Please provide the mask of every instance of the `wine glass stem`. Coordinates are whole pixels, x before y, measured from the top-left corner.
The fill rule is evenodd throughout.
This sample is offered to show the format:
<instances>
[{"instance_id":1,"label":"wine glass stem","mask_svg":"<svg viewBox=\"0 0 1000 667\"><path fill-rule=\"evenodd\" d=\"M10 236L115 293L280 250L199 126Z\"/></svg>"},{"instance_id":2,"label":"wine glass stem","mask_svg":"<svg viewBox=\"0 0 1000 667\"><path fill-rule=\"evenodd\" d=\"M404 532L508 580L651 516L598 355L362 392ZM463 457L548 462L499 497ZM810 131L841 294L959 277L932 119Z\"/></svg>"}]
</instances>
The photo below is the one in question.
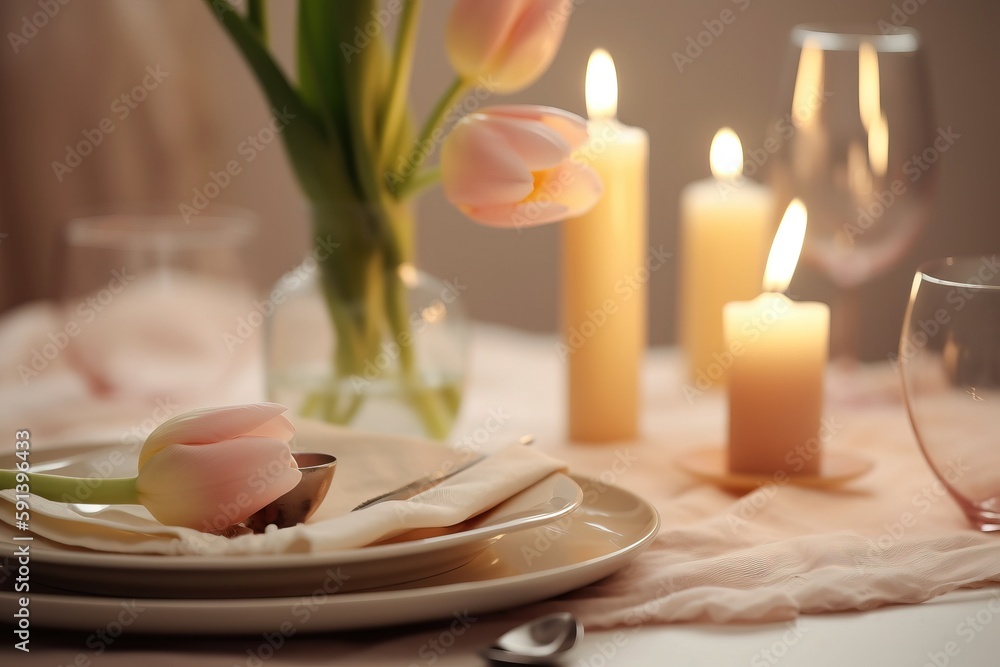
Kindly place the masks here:
<instances>
[{"instance_id":1,"label":"wine glass stem","mask_svg":"<svg viewBox=\"0 0 1000 667\"><path fill-rule=\"evenodd\" d=\"M839 289L834 305L832 321L831 357L841 362L855 362L859 361L860 345L860 287L844 287Z\"/></svg>"}]
</instances>

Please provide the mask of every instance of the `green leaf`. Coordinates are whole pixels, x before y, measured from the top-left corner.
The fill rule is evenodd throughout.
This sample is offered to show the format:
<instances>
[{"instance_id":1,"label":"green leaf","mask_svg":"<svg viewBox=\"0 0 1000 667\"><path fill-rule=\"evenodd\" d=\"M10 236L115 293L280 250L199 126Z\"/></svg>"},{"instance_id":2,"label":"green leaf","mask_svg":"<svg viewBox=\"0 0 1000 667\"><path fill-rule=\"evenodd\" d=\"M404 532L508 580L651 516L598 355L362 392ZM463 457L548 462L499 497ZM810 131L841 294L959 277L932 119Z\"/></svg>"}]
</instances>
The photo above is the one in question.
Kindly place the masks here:
<instances>
[{"instance_id":1,"label":"green leaf","mask_svg":"<svg viewBox=\"0 0 1000 667\"><path fill-rule=\"evenodd\" d=\"M247 17L247 21L257 32L262 43L266 45L268 42L267 19L266 15L267 11L267 5L266 0L248 0Z\"/></svg>"},{"instance_id":2,"label":"green leaf","mask_svg":"<svg viewBox=\"0 0 1000 667\"><path fill-rule=\"evenodd\" d=\"M309 197L314 200L349 200L358 196L346 175L347 164L342 162L343 152L335 135L328 135L321 121L305 103L289 82L260 39L254 28L225 0L205 0L206 5L211 9L251 67L276 113L288 119L281 133L298 180Z\"/></svg>"},{"instance_id":3,"label":"green leaf","mask_svg":"<svg viewBox=\"0 0 1000 667\"><path fill-rule=\"evenodd\" d=\"M334 2L327 0L301 0L300 11L307 11L311 21L319 18L320 26L310 28L320 31L325 48L312 50L314 58L323 58L322 70L329 80L336 80L339 88L335 93L326 90L328 106L338 109L341 135L344 147L350 145L349 152L359 188L371 202L380 201L384 194L378 159L381 138L379 134L389 76L389 61L381 24L376 20L378 4L375 0L357 0Z\"/></svg>"},{"instance_id":4,"label":"green leaf","mask_svg":"<svg viewBox=\"0 0 1000 667\"><path fill-rule=\"evenodd\" d=\"M345 165L354 165L353 149L345 95L346 91L339 62L342 56L336 40L332 38L332 26L347 19L343 9L349 3L324 1L300 0L298 8L296 62L301 98L322 121L328 135L336 136L343 152L343 157ZM355 188L360 190L356 179L351 178Z\"/></svg>"}]
</instances>

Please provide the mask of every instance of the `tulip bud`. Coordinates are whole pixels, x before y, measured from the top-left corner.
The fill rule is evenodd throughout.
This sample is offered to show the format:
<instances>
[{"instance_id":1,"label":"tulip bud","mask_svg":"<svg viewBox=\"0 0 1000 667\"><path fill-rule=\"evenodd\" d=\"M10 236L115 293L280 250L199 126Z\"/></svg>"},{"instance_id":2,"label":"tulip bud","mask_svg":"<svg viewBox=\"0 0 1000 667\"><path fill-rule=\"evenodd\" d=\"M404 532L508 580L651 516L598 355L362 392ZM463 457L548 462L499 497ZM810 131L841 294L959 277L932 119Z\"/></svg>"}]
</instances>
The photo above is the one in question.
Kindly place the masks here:
<instances>
[{"instance_id":1,"label":"tulip bud","mask_svg":"<svg viewBox=\"0 0 1000 667\"><path fill-rule=\"evenodd\" d=\"M561 43L572 8L572 0L456 0L451 11L446 31L447 51L453 67L466 80L473 81L482 77L488 78L498 92L505 93L517 92L535 82L550 65Z\"/></svg>"},{"instance_id":2,"label":"tulip bud","mask_svg":"<svg viewBox=\"0 0 1000 667\"><path fill-rule=\"evenodd\" d=\"M288 445L295 428L282 414L287 408L272 402L196 410L175 417L163 423L150 434L140 452L137 477L124 478L83 478L0 470L0 490L14 488L23 482L35 494L53 501L100 504L142 504L161 523L207 531L220 530L243 521L266 505L294 488L302 477Z\"/></svg>"},{"instance_id":3,"label":"tulip bud","mask_svg":"<svg viewBox=\"0 0 1000 667\"><path fill-rule=\"evenodd\" d=\"M284 406L268 403L192 411L168 420L151 433L140 452L136 491L139 500L156 519L164 524L185 526L205 531L221 529L244 520L267 504L294 488L301 477L291 453L288 442L294 433L292 424L283 416Z\"/></svg>"}]
</instances>

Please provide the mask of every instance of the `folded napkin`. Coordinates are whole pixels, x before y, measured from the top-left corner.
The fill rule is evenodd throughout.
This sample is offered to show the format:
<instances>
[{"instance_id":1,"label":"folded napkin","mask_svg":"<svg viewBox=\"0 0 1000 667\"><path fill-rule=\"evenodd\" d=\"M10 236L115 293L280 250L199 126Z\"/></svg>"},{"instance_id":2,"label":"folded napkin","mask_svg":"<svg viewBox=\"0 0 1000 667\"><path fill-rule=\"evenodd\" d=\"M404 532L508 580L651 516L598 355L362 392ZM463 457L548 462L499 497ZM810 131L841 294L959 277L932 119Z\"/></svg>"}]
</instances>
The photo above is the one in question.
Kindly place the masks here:
<instances>
[{"instance_id":1,"label":"folded napkin","mask_svg":"<svg viewBox=\"0 0 1000 667\"><path fill-rule=\"evenodd\" d=\"M109 552L177 555L224 555L318 552L360 547L413 530L452 526L491 508L566 466L535 449L519 445L508 446L423 493L405 501L386 501L353 513L350 509L367 499L395 489L422 476L466 462L480 452L459 451L440 444L413 439L360 433L315 422L298 423L294 449L330 453L338 458L336 475L328 496L308 523L285 529L228 537L160 524L141 506L119 505L92 512L32 496L30 525L38 546L82 548ZM0 536L8 540L15 533L13 491L0 491Z\"/></svg>"}]
</instances>

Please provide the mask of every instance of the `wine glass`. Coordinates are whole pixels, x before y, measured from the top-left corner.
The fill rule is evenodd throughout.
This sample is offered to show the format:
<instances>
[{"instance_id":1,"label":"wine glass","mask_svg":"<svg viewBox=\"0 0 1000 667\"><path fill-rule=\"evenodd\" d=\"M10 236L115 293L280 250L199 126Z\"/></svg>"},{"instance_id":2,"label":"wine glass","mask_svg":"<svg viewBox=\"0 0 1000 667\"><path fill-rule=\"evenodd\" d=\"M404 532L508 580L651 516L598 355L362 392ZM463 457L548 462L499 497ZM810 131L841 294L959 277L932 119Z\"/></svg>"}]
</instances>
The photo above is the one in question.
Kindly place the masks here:
<instances>
[{"instance_id":1,"label":"wine glass","mask_svg":"<svg viewBox=\"0 0 1000 667\"><path fill-rule=\"evenodd\" d=\"M164 397L187 402L203 399L218 403L220 387L237 375L260 348L261 335L253 336L256 313L241 251L251 237L255 223L250 213L237 209L211 208L187 220L174 208L152 206L133 211L73 219L65 227L56 268L63 313L58 343L66 348L66 360L85 378L94 393L147 400Z\"/></svg>"},{"instance_id":2,"label":"wine glass","mask_svg":"<svg viewBox=\"0 0 1000 667\"><path fill-rule=\"evenodd\" d=\"M831 347L835 355L858 358L859 286L894 266L911 247L928 218L936 182L937 162L942 150L934 125L919 33L904 27L893 33L819 25L798 25L791 31L789 54L776 117L768 128L763 155L773 154L768 165L770 182L776 193L779 211L796 196L806 204L809 220L803 256L830 279L839 292L834 308Z\"/></svg>"},{"instance_id":3,"label":"wine glass","mask_svg":"<svg viewBox=\"0 0 1000 667\"><path fill-rule=\"evenodd\" d=\"M898 361L910 420L920 446L933 471L973 523L983 531L1000 531L1000 434L996 428L1000 420L1000 255L942 259L923 264L916 274L901 337Z\"/></svg>"}]
</instances>

